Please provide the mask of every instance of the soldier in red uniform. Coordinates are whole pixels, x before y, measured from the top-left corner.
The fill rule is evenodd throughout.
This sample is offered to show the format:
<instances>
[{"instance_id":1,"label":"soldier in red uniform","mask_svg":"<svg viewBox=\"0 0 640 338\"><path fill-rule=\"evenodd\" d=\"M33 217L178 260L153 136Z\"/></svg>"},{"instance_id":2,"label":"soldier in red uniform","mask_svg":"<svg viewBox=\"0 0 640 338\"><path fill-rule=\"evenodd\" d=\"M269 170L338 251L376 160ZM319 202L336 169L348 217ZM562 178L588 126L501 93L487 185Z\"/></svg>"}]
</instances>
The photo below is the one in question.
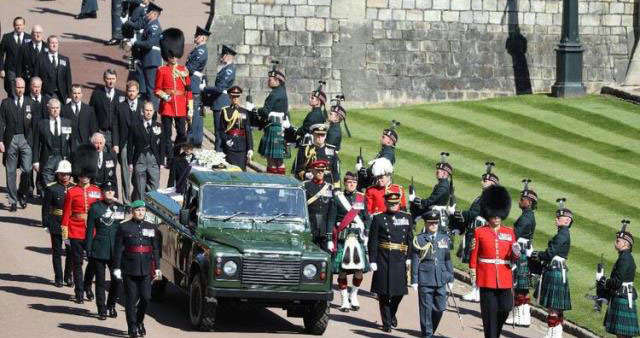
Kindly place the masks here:
<instances>
[{"instance_id":1,"label":"soldier in red uniform","mask_svg":"<svg viewBox=\"0 0 640 338\"><path fill-rule=\"evenodd\" d=\"M406 198L403 187L399 185L391 183L391 176L393 172L393 167L390 161L385 158L380 158L375 160L374 164L372 166L372 173L376 184L366 189L365 195L368 213L372 215L385 212L386 210L385 195L390 192L395 192L400 194L400 209L404 211L407 207Z\"/></svg>"},{"instance_id":2,"label":"soldier in red uniform","mask_svg":"<svg viewBox=\"0 0 640 338\"><path fill-rule=\"evenodd\" d=\"M186 141L186 124L187 116L192 117L193 105L192 93L190 90L190 79L188 69L184 66L177 63L179 58L183 57L184 47L184 35L179 29L171 28L164 31L160 42L162 55L167 64L158 68L155 83L155 95L161 99L161 103L159 107L159 111L163 128L163 134L165 138L165 153L172 157L173 142L171 140L173 123L175 122L176 134L176 141L181 142Z\"/></svg>"},{"instance_id":3,"label":"soldier in red uniform","mask_svg":"<svg viewBox=\"0 0 640 338\"><path fill-rule=\"evenodd\" d=\"M514 230L502 225L502 221L507 218L511 205L511 199L507 190L498 184L484 189L480 201L481 211L480 215L488 221L487 225L477 228L475 231L470 260L471 278L476 280L476 284L480 289L480 303L484 334L484 338L496 338L500 337L503 325L507 318L513 306L513 298L512 289L513 285L511 264L519 258L520 248L517 242Z\"/></svg>"},{"instance_id":4,"label":"soldier in red uniform","mask_svg":"<svg viewBox=\"0 0 640 338\"><path fill-rule=\"evenodd\" d=\"M62 227L63 239L70 241L72 256L73 274L73 278L75 286L75 302L81 305L84 301L83 293L86 292L88 301L93 299L93 294L91 290L91 283L93 279L93 268L89 265L87 269L84 284L83 281L82 269L87 217L89 209L94 202L100 200L101 196L101 192L100 188L94 185L90 184L90 180L95 176L96 172L97 153L94 146L89 143L78 148L74 155L74 162L73 169L74 175L78 177L78 184L69 189L65 197L62 219Z\"/></svg>"}]
</instances>

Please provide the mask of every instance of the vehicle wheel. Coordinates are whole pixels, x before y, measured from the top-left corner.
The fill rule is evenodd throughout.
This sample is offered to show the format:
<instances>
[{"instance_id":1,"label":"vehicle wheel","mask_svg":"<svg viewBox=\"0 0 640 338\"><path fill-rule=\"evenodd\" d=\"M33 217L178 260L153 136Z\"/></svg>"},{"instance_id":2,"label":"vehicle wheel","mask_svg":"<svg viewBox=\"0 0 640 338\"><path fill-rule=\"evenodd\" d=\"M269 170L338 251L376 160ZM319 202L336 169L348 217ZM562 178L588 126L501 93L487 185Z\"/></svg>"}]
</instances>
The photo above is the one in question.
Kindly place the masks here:
<instances>
[{"instance_id":1,"label":"vehicle wheel","mask_svg":"<svg viewBox=\"0 0 640 338\"><path fill-rule=\"evenodd\" d=\"M212 331L215 325L215 321L217 304L216 302L206 302L204 295L204 288L201 281L201 277L198 273L193 279L190 285L189 300L189 309L190 321L193 328L203 331Z\"/></svg>"},{"instance_id":2,"label":"vehicle wheel","mask_svg":"<svg viewBox=\"0 0 640 338\"><path fill-rule=\"evenodd\" d=\"M307 314L303 318L304 326L307 333L315 335L322 335L325 331L327 327L329 320L329 303L325 301L317 301L310 304Z\"/></svg>"},{"instance_id":3,"label":"vehicle wheel","mask_svg":"<svg viewBox=\"0 0 640 338\"><path fill-rule=\"evenodd\" d=\"M152 282L151 287L151 300L154 301L161 301L163 300L168 281L165 277L161 277L163 279Z\"/></svg>"}]
</instances>

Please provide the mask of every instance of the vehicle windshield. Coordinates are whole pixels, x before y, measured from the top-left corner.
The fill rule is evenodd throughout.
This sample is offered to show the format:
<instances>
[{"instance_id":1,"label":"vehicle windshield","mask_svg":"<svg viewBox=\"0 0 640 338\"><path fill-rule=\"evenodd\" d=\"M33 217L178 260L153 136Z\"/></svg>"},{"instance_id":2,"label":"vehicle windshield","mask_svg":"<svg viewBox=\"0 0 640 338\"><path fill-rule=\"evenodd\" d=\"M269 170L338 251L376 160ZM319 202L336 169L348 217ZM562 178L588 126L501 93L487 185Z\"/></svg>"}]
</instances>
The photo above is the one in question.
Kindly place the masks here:
<instances>
[{"instance_id":1,"label":"vehicle windshield","mask_svg":"<svg viewBox=\"0 0 640 338\"><path fill-rule=\"evenodd\" d=\"M214 218L218 221L230 223L241 221L245 224L247 218L256 220L256 224L246 224L242 227L254 227L264 228L266 224L271 229L279 228L278 223L295 221L300 223L306 216L306 197L302 189L292 187L236 186L204 185L202 192L203 199L201 215L206 218Z\"/></svg>"}]
</instances>

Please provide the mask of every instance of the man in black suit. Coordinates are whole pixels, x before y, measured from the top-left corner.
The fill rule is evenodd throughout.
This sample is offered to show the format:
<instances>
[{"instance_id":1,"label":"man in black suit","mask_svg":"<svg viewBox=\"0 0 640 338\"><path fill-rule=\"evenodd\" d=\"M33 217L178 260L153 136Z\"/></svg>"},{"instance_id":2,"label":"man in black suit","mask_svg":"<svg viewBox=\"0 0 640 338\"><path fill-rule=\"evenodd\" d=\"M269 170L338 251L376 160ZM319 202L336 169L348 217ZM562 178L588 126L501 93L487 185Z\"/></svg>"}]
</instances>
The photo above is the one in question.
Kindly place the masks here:
<instances>
[{"instance_id":1,"label":"man in black suit","mask_svg":"<svg viewBox=\"0 0 640 338\"><path fill-rule=\"evenodd\" d=\"M40 77L43 83L43 92L47 100L53 96L62 102L66 102L72 85L71 65L68 57L59 54L59 40L57 36L53 35L47 39L47 44L48 52L40 56L36 65L33 75Z\"/></svg>"},{"instance_id":2,"label":"man in black suit","mask_svg":"<svg viewBox=\"0 0 640 338\"><path fill-rule=\"evenodd\" d=\"M33 158L36 162L32 165L34 169L42 174L42 186L46 186L55 180L55 171L60 161L64 159L70 159L75 146L71 121L60 117L60 100L53 98L48 101L47 106L49 113L49 118L40 120L38 124L37 130L34 134L33 153Z\"/></svg>"},{"instance_id":3,"label":"man in black suit","mask_svg":"<svg viewBox=\"0 0 640 338\"><path fill-rule=\"evenodd\" d=\"M78 84L73 84L71 88L71 101L62 108L61 115L62 117L71 121L73 128L73 132L75 139L75 144L79 145L86 144L91 142L90 138L97 129L97 122L93 108L89 105L82 102L83 95L81 86Z\"/></svg>"},{"instance_id":4,"label":"man in black suit","mask_svg":"<svg viewBox=\"0 0 640 338\"><path fill-rule=\"evenodd\" d=\"M44 38L43 28L39 25L34 25L31 34L32 40L28 43L22 45L19 51L16 66L17 76L23 78L27 84L29 84L40 55L46 54L48 50L43 40ZM30 88L26 87L26 93L30 94Z\"/></svg>"},{"instance_id":5,"label":"man in black suit","mask_svg":"<svg viewBox=\"0 0 640 338\"><path fill-rule=\"evenodd\" d=\"M113 69L108 69L103 73L104 87L102 88L96 88L93 92L90 99L89 104L93 109L96 115L98 131L103 134L106 140L106 146L108 151L112 151L113 141L113 133L116 128L115 124L116 120L116 107L119 102L123 102L125 99L122 92L115 89L117 77L116 71Z\"/></svg>"},{"instance_id":6,"label":"man in black suit","mask_svg":"<svg viewBox=\"0 0 640 338\"><path fill-rule=\"evenodd\" d=\"M126 85L126 100L118 103L116 108L117 126L114 130L113 137L113 151L118 155L121 171L123 201L127 204L130 200L131 192L130 188L131 178L131 173L129 170L128 153L130 150L130 146L128 146L129 132L133 130L133 126L142 121L142 114L144 101L139 96L139 86L138 82L134 80L129 80Z\"/></svg>"},{"instance_id":7,"label":"man in black suit","mask_svg":"<svg viewBox=\"0 0 640 338\"><path fill-rule=\"evenodd\" d=\"M47 105L41 92L42 86L42 82L40 78L36 76L32 76L30 82L30 97L33 102L34 110L33 114L37 116L38 120L46 119L50 116L47 109ZM31 170L29 180L29 188L27 191L27 196L31 197L35 188L39 196L43 196L44 188L41 184L41 176L38 172L34 183L34 174ZM33 126L37 129L37 123ZM36 160L33 157L32 160Z\"/></svg>"},{"instance_id":8,"label":"man in black suit","mask_svg":"<svg viewBox=\"0 0 640 338\"><path fill-rule=\"evenodd\" d=\"M148 101L144 103L144 111L143 120L134 125L132 129L129 133L129 138L128 145L131 147L128 154L129 171L133 171L135 176L132 200L142 199L145 192L153 190L159 187L160 170L164 168L165 152L164 138L162 134L162 125L152 120L154 112L153 104Z\"/></svg>"},{"instance_id":9,"label":"man in black suit","mask_svg":"<svg viewBox=\"0 0 640 338\"><path fill-rule=\"evenodd\" d=\"M14 31L3 35L0 41L0 78L4 78L4 88L8 96L13 96L12 90L14 86L14 82L17 75L17 69L16 69L18 54L21 46L27 43L31 40L30 36L24 32L26 22L24 18L20 17L15 17L13 23Z\"/></svg>"},{"instance_id":10,"label":"man in black suit","mask_svg":"<svg viewBox=\"0 0 640 338\"><path fill-rule=\"evenodd\" d=\"M33 131L38 120L35 114L35 108L30 98L25 96L25 81L19 77L15 79L14 98L5 98L0 105L0 152L4 153L3 161L6 171L6 178L10 208L11 212L17 212L17 203L19 202L22 208L26 208L25 194L28 189L31 169L33 137ZM16 182L17 181L16 172L19 163L21 171L20 184L20 190L17 189Z\"/></svg>"},{"instance_id":11,"label":"man in black suit","mask_svg":"<svg viewBox=\"0 0 640 338\"><path fill-rule=\"evenodd\" d=\"M99 132L95 132L91 138L91 142L98 153L97 168L95 177L92 180L92 184L99 186L109 181L112 182L115 187L116 195L117 197L116 159L114 155L106 150L106 143L104 135Z\"/></svg>"}]
</instances>

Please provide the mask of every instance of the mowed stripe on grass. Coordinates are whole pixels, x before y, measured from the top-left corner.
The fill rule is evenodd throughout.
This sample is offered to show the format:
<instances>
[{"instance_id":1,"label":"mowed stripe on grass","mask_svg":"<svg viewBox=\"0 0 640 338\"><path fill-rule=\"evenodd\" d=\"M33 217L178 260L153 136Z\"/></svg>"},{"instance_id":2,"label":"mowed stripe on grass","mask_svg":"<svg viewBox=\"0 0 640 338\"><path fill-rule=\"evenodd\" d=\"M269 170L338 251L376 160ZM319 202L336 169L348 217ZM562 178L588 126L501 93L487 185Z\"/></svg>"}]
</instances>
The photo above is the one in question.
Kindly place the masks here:
<instances>
[{"instance_id":1,"label":"mowed stripe on grass","mask_svg":"<svg viewBox=\"0 0 640 338\"><path fill-rule=\"evenodd\" d=\"M556 197L568 197L568 206L577 215L572 230L572 249L569 257L573 310L566 313L566 317L604 336L601 324L604 313L593 314L591 301L583 297L593 285L596 265L603 253L608 275L617 256L613 248L614 234L619 228L619 221L624 218L632 219L631 231L640 224L637 192L640 188L640 108L633 104L609 97L595 95L582 98L559 100L540 95L532 95L485 100L397 107L392 109L356 109L348 111L348 122L354 137L348 139L344 132L341 155L341 173L352 170L360 147L366 160L370 160L378 151L381 130L389 126L392 119L400 121L394 181L406 187L413 176L419 196L427 196L435 184L434 167L442 150L451 153L458 209L465 209L481 193L480 176L484 171L484 162L490 160L496 163L496 172L513 197L511 217L506 223L511 224L521 214L516 204L523 177L534 179L532 186L541 198L536 215L537 223L534 247L540 251L555 233L554 219ZM300 125L307 111L293 110L292 115L294 125ZM256 130L254 136L256 150L262 133ZM210 116L205 123L211 129L212 122ZM264 163L256 152L254 159ZM288 171L291 166L291 159L286 161ZM467 268L454 258L460 268Z\"/></svg>"}]
</instances>

